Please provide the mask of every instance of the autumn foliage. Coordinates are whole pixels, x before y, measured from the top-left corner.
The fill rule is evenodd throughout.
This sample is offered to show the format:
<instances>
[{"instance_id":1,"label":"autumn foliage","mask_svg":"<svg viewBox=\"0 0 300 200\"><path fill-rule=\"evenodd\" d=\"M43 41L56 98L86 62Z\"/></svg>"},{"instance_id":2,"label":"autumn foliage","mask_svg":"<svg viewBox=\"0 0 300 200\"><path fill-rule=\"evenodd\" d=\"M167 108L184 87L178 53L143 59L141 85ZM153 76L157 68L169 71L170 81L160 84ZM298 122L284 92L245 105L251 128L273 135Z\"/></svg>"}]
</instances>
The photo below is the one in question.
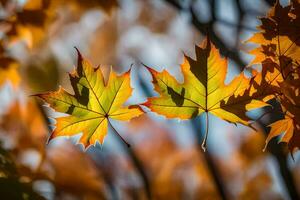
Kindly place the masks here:
<instances>
[{"instance_id":1,"label":"autumn foliage","mask_svg":"<svg viewBox=\"0 0 300 200\"><path fill-rule=\"evenodd\" d=\"M0 197L11 199L108 199L254 199L281 199L273 187L273 180L268 168L267 156L272 155L278 159L283 178L291 198L299 194L293 186L300 176L289 171L287 164L289 156L297 163L297 151L300 147L300 1L294 0L284 6L277 0L264 17L259 18L260 24L242 45L252 45L251 50L239 49L253 59L241 67L239 72L232 75L234 66L223 50L224 46L209 28L203 28L204 23L195 21L194 8L190 9L192 22L202 33L207 29L206 34L195 48L192 56L185 52L179 68L179 78L163 66L147 65L148 61L138 58L119 73L121 58L115 55L125 51L111 47L128 40L118 40L117 25L117 14L123 8L118 1L92 0L88 1L28 0L23 3L7 0L0 2L5 12L0 20L1 28L0 49L0 86L8 89L16 96L1 114L0 127ZM85 14L101 10L104 23L101 34L97 39L102 47L94 51L107 56L114 66L107 67L104 62L93 65L83 47L71 47L77 54L76 66L67 76L63 75L68 69L59 68L58 53L46 57L43 49L60 49L50 44L61 43L53 39L64 34L60 29L84 21L91 30L94 25L84 20ZM230 135L234 148L226 160L210 152L210 138L226 132ZM188 131L175 134L174 118L189 124L195 135L187 141L176 137L189 137ZM215 117L235 125L221 133L216 133L211 125ZM136 4L145 6L139 16L142 23L152 26L148 19L147 8L150 3ZM176 1L165 1L179 10L182 5ZM45 187L51 192L49 197L38 190ZM130 23L118 25L127 31ZM154 32L164 31L156 23ZM144 97L143 101L137 100L135 92ZM229 189L239 184L238 190ZM118 148L122 149L120 154L114 151ZM137 50L129 53L139 55ZM151 77L152 83L148 80L147 76ZM11 188L17 188L15 194ZM116 44L109 45L107 41ZM276 140L278 144L271 144ZM38 181L45 182L46 186Z\"/></svg>"},{"instance_id":2,"label":"autumn foliage","mask_svg":"<svg viewBox=\"0 0 300 200\"><path fill-rule=\"evenodd\" d=\"M266 141L267 142L274 137L284 133L284 135L280 141L288 143L290 151L292 152L300 146L298 134L300 129L299 122L299 89L300 78L299 63L299 36L297 36L297 27L299 23L299 16L300 3L297 1L292 1L290 6L282 7L278 1L272 9L268 13L267 17L261 18L262 25L258 27L260 31L247 41L259 44L259 47L251 51L251 54L255 55L255 58L251 64L258 63L262 63L262 71L273 74L267 79L268 87L273 86L271 93L280 104L285 118L270 125L271 130Z\"/></svg>"}]
</instances>

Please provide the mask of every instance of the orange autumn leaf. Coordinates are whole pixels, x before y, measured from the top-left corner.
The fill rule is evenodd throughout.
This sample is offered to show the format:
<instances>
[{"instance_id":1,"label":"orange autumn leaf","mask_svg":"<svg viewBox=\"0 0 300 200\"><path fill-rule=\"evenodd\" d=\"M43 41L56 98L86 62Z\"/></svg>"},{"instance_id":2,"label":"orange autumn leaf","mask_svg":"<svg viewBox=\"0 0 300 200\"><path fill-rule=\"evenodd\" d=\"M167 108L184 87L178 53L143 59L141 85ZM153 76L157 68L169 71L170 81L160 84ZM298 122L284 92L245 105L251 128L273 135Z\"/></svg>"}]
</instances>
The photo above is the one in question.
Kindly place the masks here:
<instances>
[{"instance_id":1,"label":"orange autumn leaf","mask_svg":"<svg viewBox=\"0 0 300 200\"><path fill-rule=\"evenodd\" d=\"M266 140L266 142L265 149L271 139L277 136L282 136L279 141L280 142L284 142L288 144L289 151L291 152L292 156L295 151L300 149L300 126L299 122L295 118L288 115L285 115L285 119L279 120L269 125L271 128L270 132Z\"/></svg>"},{"instance_id":2,"label":"orange autumn leaf","mask_svg":"<svg viewBox=\"0 0 300 200\"><path fill-rule=\"evenodd\" d=\"M91 64L81 56L78 50L78 64L76 69L70 75L70 80L75 94L73 95L69 93L62 88L55 92L51 92L43 94L39 94L35 95L46 101L55 111L69 114L69 116L57 118L56 127L52 134L50 139L60 136L72 136L81 132L82 134L80 141L86 148L93 144L94 146L98 140L102 145L107 132L108 126L110 123L110 119L127 121L144 113L143 112L140 107L135 105L129 106L123 106L124 102L131 96L132 90L130 86L130 70L122 75L118 75L111 70L107 83L105 83L101 68L93 68Z\"/></svg>"},{"instance_id":3,"label":"orange autumn leaf","mask_svg":"<svg viewBox=\"0 0 300 200\"><path fill-rule=\"evenodd\" d=\"M288 143L289 149L292 154L296 149L300 148L300 97L299 80L295 80L293 81L286 81L280 84L281 88L282 94L279 98L281 102L282 109L285 114L285 118L281 120L275 122L270 125L271 130L266 140L266 146L269 141L273 138L277 136L282 135L280 142Z\"/></svg>"},{"instance_id":4,"label":"orange autumn leaf","mask_svg":"<svg viewBox=\"0 0 300 200\"><path fill-rule=\"evenodd\" d=\"M180 66L184 77L184 82L180 83L166 71L158 72L152 69L148 68L152 75L153 79L154 89L161 95L158 97L151 97L144 105L148 107L153 111L169 118L189 119L205 113L207 117L209 112L210 113L222 119L232 123L240 123L246 125L250 125L249 120L245 113L245 111L269 105L262 101L252 98L249 92L250 78L246 78L243 73L236 77L227 85L224 83L227 71L227 60L222 58L217 50L209 40L205 40L200 47L196 46L196 60L186 56L184 58L184 63ZM203 148L204 148L206 139L204 139Z\"/></svg>"},{"instance_id":5,"label":"orange autumn leaf","mask_svg":"<svg viewBox=\"0 0 300 200\"><path fill-rule=\"evenodd\" d=\"M266 16L261 18L261 24L258 28L259 32L256 33L247 41L259 45L258 47L250 51L249 53L255 56L254 60L249 64L259 64L268 59L273 64L267 66L271 70L275 67L281 72L282 77L287 77L291 73L298 67L300 60L300 49L299 47L300 43L300 39L298 31L299 26L299 19L300 3L295 0L291 2L291 4L285 7L281 6L279 1L272 7Z\"/></svg>"},{"instance_id":6,"label":"orange autumn leaf","mask_svg":"<svg viewBox=\"0 0 300 200\"><path fill-rule=\"evenodd\" d=\"M270 125L271 129L269 134L266 140L266 144L268 144L270 140L274 137L279 136L277 135L283 134L283 136L280 140L280 142L289 142L291 138L293 135L294 130L293 119L288 116L285 117L287 118L280 120L279 120L275 122Z\"/></svg>"}]
</instances>

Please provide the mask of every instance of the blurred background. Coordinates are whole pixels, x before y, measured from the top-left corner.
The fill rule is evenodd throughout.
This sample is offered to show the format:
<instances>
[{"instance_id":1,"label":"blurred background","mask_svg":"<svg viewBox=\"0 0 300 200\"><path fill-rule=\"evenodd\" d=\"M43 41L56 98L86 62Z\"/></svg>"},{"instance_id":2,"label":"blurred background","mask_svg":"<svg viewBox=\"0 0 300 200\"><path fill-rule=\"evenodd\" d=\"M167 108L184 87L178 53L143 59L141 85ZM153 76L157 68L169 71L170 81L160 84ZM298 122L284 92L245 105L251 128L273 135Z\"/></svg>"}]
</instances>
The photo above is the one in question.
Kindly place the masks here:
<instances>
[{"instance_id":1,"label":"blurred background","mask_svg":"<svg viewBox=\"0 0 300 200\"><path fill-rule=\"evenodd\" d=\"M96 66L101 65L103 72L108 72L110 66L119 73L127 71L133 64L131 85L134 89L133 95L128 101L129 105L145 102L147 97L157 95L153 90L150 74L145 70L142 63L159 70L166 69L180 81L183 81L179 66L183 59L183 53L194 57L194 46L200 43L207 34L223 55L229 58L228 82L254 58L246 53L255 46L244 42L253 34L260 23L259 17L264 16L275 1L271 0L81 0L0 0L0 171L0 199L166 199L299 199L300 179L300 161L297 153L291 158L284 144L277 144L276 138L263 153L268 126L277 116L268 115L255 121L259 127L257 132L243 126L235 126L210 115L209 131L207 152L202 152L201 145L205 128L204 118L200 117L188 121L168 120L147 110L147 114L128 123L115 122L114 126L131 145L128 149L110 129L103 146L98 144L84 152L82 146L76 144L79 137L67 138L57 138L46 144L58 114L30 95L38 93L57 90L61 84L68 92L73 92L67 75L75 66L77 59L75 47ZM262 113L258 110L249 114L255 119ZM288 5L287 1L280 1L282 5Z\"/></svg>"}]
</instances>

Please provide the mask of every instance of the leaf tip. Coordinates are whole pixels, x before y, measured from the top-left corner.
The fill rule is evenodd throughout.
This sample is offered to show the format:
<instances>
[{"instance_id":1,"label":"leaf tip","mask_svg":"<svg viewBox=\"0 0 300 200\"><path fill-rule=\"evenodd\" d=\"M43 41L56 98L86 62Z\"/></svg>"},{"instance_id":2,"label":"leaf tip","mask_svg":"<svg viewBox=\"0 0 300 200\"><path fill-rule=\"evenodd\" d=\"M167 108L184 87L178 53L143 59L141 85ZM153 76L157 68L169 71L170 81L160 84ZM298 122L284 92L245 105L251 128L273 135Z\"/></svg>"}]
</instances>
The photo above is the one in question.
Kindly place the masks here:
<instances>
[{"instance_id":1,"label":"leaf tip","mask_svg":"<svg viewBox=\"0 0 300 200\"><path fill-rule=\"evenodd\" d=\"M129 68L124 74L125 75L130 75L133 65L133 63L132 63Z\"/></svg>"},{"instance_id":2,"label":"leaf tip","mask_svg":"<svg viewBox=\"0 0 300 200\"><path fill-rule=\"evenodd\" d=\"M155 70L143 63L141 63L153 76L156 72L156 70Z\"/></svg>"},{"instance_id":3,"label":"leaf tip","mask_svg":"<svg viewBox=\"0 0 300 200\"><path fill-rule=\"evenodd\" d=\"M77 66L81 66L82 60L83 62L83 57L80 51L79 50L75 45L74 47L77 53L78 58L77 62Z\"/></svg>"},{"instance_id":4,"label":"leaf tip","mask_svg":"<svg viewBox=\"0 0 300 200\"><path fill-rule=\"evenodd\" d=\"M52 132L50 136L48 138L46 142L47 145L49 145L50 141L54 139L55 137L54 132Z\"/></svg>"},{"instance_id":5,"label":"leaf tip","mask_svg":"<svg viewBox=\"0 0 300 200\"><path fill-rule=\"evenodd\" d=\"M290 152L292 160L295 162L295 161L293 153L294 152Z\"/></svg>"},{"instance_id":6,"label":"leaf tip","mask_svg":"<svg viewBox=\"0 0 300 200\"><path fill-rule=\"evenodd\" d=\"M39 93L35 94L32 94L28 96L31 97L37 97L41 99L45 100L45 99L48 94L49 93Z\"/></svg>"},{"instance_id":7,"label":"leaf tip","mask_svg":"<svg viewBox=\"0 0 300 200\"><path fill-rule=\"evenodd\" d=\"M259 131L253 126L254 122L251 123L249 123L248 126L253 130L256 132Z\"/></svg>"}]
</instances>

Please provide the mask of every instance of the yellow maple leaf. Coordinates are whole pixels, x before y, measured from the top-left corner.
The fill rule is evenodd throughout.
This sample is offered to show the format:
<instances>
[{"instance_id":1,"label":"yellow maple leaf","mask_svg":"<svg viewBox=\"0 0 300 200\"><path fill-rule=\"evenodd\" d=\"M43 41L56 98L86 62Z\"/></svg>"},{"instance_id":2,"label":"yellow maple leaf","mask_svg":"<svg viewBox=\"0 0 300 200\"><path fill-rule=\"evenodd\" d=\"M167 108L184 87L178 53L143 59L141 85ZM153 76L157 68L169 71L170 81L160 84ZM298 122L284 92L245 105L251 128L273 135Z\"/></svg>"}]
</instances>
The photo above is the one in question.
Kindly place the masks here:
<instances>
[{"instance_id":1,"label":"yellow maple leaf","mask_svg":"<svg viewBox=\"0 0 300 200\"><path fill-rule=\"evenodd\" d=\"M255 93L250 86L251 79L245 77L243 73L234 78L229 84L225 85L225 81L227 70L227 60L222 58L217 50L209 40L205 40L200 47L196 46L196 60L186 56L184 58L184 63L180 66L184 77L184 82L180 83L166 71L159 72L147 67L151 73L153 78L154 88L161 96L149 98L147 102L143 104L151 110L168 118L172 118L189 119L205 113L207 118L207 125L208 127L208 112L222 119L232 123L240 123L246 125L250 125L249 120L245 113L246 111L257 108L269 105L261 101L255 99L250 96L250 92ZM207 128L206 135L202 146L204 150L207 136L208 128Z\"/></svg>"},{"instance_id":2,"label":"yellow maple leaf","mask_svg":"<svg viewBox=\"0 0 300 200\"><path fill-rule=\"evenodd\" d=\"M91 64L81 56L78 50L78 65L74 72L70 73L70 80L75 94L73 95L69 93L62 88L55 92L51 92L43 94L39 94L35 95L46 101L56 111L68 114L71 116L61 117L57 118L56 128L54 130L50 138L51 139L58 136L72 136L81 132L82 134L80 141L86 148L91 145L95 144L98 140L102 145L107 132L108 126L110 123L110 119L127 121L144 113L139 106L123 106L124 102L131 96L132 90L130 86L130 71L118 76L116 73L111 70L107 83L105 83L103 75L100 68L93 68Z\"/></svg>"}]
</instances>

